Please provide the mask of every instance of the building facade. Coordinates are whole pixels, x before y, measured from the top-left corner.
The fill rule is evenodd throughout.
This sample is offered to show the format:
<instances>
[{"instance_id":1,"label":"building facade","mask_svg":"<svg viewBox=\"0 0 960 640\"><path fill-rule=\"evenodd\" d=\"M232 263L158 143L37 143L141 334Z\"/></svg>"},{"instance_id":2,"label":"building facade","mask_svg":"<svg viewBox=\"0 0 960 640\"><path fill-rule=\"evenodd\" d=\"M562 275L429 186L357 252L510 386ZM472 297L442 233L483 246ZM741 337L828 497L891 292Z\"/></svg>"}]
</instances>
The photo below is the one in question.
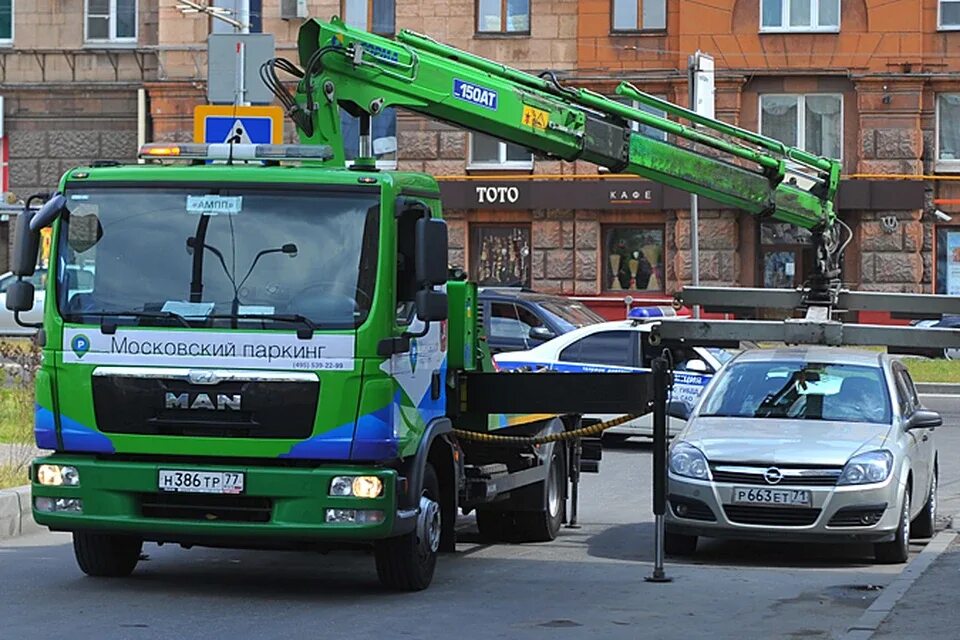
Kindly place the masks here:
<instances>
[{"instance_id":1,"label":"building facade","mask_svg":"<svg viewBox=\"0 0 960 640\"><path fill-rule=\"evenodd\" d=\"M687 104L687 56L698 49L716 58L716 117L817 153L842 158L844 174L839 200L840 216L853 232L844 260L844 280L853 288L960 293L960 160L960 0L718 0L707 5L677 0L476 0L460 3L438 0L308 0L308 16L341 15L348 22L388 36L405 27L478 54L533 72L553 69L562 81L610 95L621 80L679 104ZM593 165L539 159L523 148L408 113L387 113L374 119L374 135L382 167L430 172L440 179L451 232L451 259L483 284L518 285L580 297L612 318L623 314L622 297L663 299L691 279L689 196L651 182L606 174ZM10 190L20 196L52 187L65 167L95 159L130 160L137 150L137 90L145 91L147 137L156 140L191 140L193 107L206 102L206 39L211 32L233 31L231 26L201 14L182 14L175 0L0 0L0 78L9 147ZM782 287L800 284L813 261L808 239L798 230L702 202L700 216L700 277L703 284ZM258 31L275 35L277 55L296 59L297 4L275 0L209 0ZM344 127L355 153L355 124L345 116Z\"/></svg>"}]
</instances>

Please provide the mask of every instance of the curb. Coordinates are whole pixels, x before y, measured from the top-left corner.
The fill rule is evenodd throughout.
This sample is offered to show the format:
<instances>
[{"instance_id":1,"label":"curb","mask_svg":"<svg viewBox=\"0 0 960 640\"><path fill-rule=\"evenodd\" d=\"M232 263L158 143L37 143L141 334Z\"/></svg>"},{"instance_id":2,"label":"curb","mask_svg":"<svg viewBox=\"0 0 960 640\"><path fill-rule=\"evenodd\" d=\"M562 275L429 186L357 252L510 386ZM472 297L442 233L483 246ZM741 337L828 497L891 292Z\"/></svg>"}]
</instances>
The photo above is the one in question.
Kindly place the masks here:
<instances>
[{"instance_id":1,"label":"curb","mask_svg":"<svg viewBox=\"0 0 960 640\"><path fill-rule=\"evenodd\" d=\"M32 515L30 493L30 485L0 491L0 540L11 538L41 531L40 527L34 522Z\"/></svg>"},{"instance_id":2,"label":"curb","mask_svg":"<svg viewBox=\"0 0 960 640\"><path fill-rule=\"evenodd\" d=\"M955 395L960 395L960 383L916 383L915 385L919 394L932 394Z\"/></svg>"},{"instance_id":3,"label":"curb","mask_svg":"<svg viewBox=\"0 0 960 640\"><path fill-rule=\"evenodd\" d=\"M869 640L908 590L951 544L958 536L958 531L953 526L960 526L960 514L954 514L947 529L940 532L931 540L914 560L909 563L899 576L885 588L881 594L852 626L848 627L847 632L842 636L842 640Z\"/></svg>"}]
</instances>

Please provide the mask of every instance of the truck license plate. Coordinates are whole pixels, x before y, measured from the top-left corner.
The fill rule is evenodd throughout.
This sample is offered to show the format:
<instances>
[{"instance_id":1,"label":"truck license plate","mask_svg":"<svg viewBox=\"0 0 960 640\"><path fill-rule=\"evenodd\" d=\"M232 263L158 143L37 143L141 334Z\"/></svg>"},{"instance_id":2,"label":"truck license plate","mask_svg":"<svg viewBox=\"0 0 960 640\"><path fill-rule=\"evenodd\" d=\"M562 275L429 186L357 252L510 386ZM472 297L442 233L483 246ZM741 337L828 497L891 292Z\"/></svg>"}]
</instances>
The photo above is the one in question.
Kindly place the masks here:
<instances>
[{"instance_id":1,"label":"truck license plate","mask_svg":"<svg viewBox=\"0 0 960 640\"><path fill-rule=\"evenodd\" d=\"M174 492L222 494L241 494L244 490L244 472L220 472L200 471L170 470L160 469L158 479L158 487L160 491Z\"/></svg>"},{"instance_id":2,"label":"truck license plate","mask_svg":"<svg viewBox=\"0 0 960 640\"><path fill-rule=\"evenodd\" d=\"M733 503L776 506L811 506L812 502L810 492L806 490L774 489L759 487L734 487L733 492Z\"/></svg>"}]
</instances>

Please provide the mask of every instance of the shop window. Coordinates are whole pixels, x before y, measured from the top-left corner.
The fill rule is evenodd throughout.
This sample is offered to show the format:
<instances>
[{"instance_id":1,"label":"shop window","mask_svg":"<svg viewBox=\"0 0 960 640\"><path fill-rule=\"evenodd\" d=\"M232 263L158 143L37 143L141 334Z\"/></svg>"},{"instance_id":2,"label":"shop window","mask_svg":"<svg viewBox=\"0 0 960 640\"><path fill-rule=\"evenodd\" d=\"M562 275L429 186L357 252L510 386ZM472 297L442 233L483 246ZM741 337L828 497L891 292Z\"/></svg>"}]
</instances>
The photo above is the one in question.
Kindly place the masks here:
<instances>
[{"instance_id":1,"label":"shop window","mask_svg":"<svg viewBox=\"0 0 960 640\"><path fill-rule=\"evenodd\" d=\"M612 0L612 31L617 32L624 32L666 29L666 0Z\"/></svg>"},{"instance_id":2,"label":"shop window","mask_svg":"<svg viewBox=\"0 0 960 640\"><path fill-rule=\"evenodd\" d=\"M759 254L761 285L766 288L794 288L801 285L813 264L814 256L811 234L808 230L785 223L761 223L760 228L760 250Z\"/></svg>"},{"instance_id":3,"label":"shop window","mask_svg":"<svg viewBox=\"0 0 960 640\"><path fill-rule=\"evenodd\" d=\"M86 0L85 8L86 42L114 42L118 43L135 42L137 34L137 0Z\"/></svg>"},{"instance_id":4,"label":"shop window","mask_svg":"<svg viewBox=\"0 0 960 640\"><path fill-rule=\"evenodd\" d=\"M604 240L602 260L603 291L631 291L660 292L664 291L664 232L662 227L640 226L605 227L603 232Z\"/></svg>"},{"instance_id":5,"label":"shop window","mask_svg":"<svg viewBox=\"0 0 960 640\"><path fill-rule=\"evenodd\" d=\"M960 0L940 0L939 5L939 10L938 25L941 30L955 30L960 29Z\"/></svg>"},{"instance_id":6,"label":"shop window","mask_svg":"<svg viewBox=\"0 0 960 640\"><path fill-rule=\"evenodd\" d=\"M470 277L483 286L531 287L531 230L529 225L491 225L475 224L470 226Z\"/></svg>"},{"instance_id":7,"label":"shop window","mask_svg":"<svg viewBox=\"0 0 960 640\"><path fill-rule=\"evenodd\" d=\"M529 34L530 30L530 0L477 0L477 33L496 33Z\"/></svg>"},{"instance_id":8,"label":"shop window","mask_svg":"<svg viewBox=\"0 0 960 640\"><path fill-rule=\"evenodd\" d=\"M806 32L834 32L839 31L840 23L840 0L761 0L760 28L761 32L781 32L785 31Z\"/></svg>"},{"instance_id":9,"label":"shop window","mask_svg":"<svg viewBox=\"0 0 960 640\"><path fill-rule=\"evenodd\" d=\"M349 26L381 35L394 36L396 19L395 0L341 0L341 15L345 23Z\"/></svg>"},{"instance_id":10,"label":"shop window","mask_svg":"<svg viewBox=\"0 0 960 640\"><path fill-rule=\"evenodd\" d=\"M663 118L667 117L666 111L646 105L645 103L622 96L612 96L612 98L618 102L653 115ZM636 122L632 122L632 129L647 137L663 141L667 141L667 133L659 129Z\"/></svg>"},{"instance_id":11,"label":"shop window","mask_svg":"<svg viewBox=\"0 0 960 640\"><path fill-rule=\"evenodd\" d=\"M371 117L371 134L373 151L378 168L390 170L396 168L397 156L396 112L394 108L388 106L379 115ZM357 158L360 150L359 119L351 116L345 111L341 109L341 124L346 160L351 161Z\"/></svg>"},{"instance_id":12,"label":"shop window","mask_svg":"<svg viewBox=\"0 0 960 640\"><path fill-rule=\"evenodd\" d=\"M215 0L209 4L218 9L224 16L248 26L251 33L262 33L262 0ZM213 33L238 33L242 31L233 25L217 18L211 18L211 29Z\"/></svg>"},{"instance_id":13,"label":"shop window","mask_svg":"<svg viewBox=\"0 0 960 640\"><path fill-rule=\"evenodd\" d=\"M504 142L494 137L479 133L471 133L469 143L470 150L469 155L469 169L498 168L533 169L533 155L523 147L515 144Z\"/></svg>"},{"instance_id":14,"label":"shop window","mask_svg":"<svg viewBox=\"0 0 960 640\"><path fill-rule=\"evenodd\" d=\"M950 93L937 95L936 122L936 159L936 170L941 171L960 171L960 93Z\"/></svg>"},{"instance_id":15,"label":"shop window","mask_svg":"<svg viewBox=\"0 0 960 640\"><path fill-rule=\"evenodd\" d=\"M842 157L842 125L843 103L842 96L838 94L765 94L760 96L760 130L762 134L777 139L788 145L819 155L838 159Z\"/></svg>"},{"instance_id":16,"label":"shop window","mask_svg":"<svg viewBox=\"0 0 960 640\"><path fill-rule=\"evenodd\" d=\"M13 0L0 0L0 44L8 44L12 42L13 38Z\"/></svg>"},{"instance_id":17,"label":"shop window","mask_svg":"<svg viewBox=\"0 0 960 640\"><path fill-rule=\"evenodd\" d=\"M935 290L936 294L960 295L960 227L938 226L936 230L936 266L935 273L936 277Z\"/></svg>"}]
</instances>

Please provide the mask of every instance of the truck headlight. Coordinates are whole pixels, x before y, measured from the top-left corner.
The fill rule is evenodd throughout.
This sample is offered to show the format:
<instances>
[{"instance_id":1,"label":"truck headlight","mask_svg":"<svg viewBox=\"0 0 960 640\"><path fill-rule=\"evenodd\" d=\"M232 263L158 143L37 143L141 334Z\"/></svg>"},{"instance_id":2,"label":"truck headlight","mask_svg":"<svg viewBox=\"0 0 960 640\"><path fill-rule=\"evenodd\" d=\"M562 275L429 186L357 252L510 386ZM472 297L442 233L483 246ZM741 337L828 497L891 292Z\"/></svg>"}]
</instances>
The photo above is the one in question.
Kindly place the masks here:
<instances>
[{"instance_id":1,"label":"truck headlight","mask_svg":"<svg viewBox=\"0 0 960 640\"><path fill-rule=\"evenodd\" d=\"M671 472L677 475L702 480L710 480L709 466L703 453L697 448L685 442L679 442L670 451L669 467Z\"/></svg>"},{"instance_id":2,"label":"truck headlight","mask_svg":"<svg viewBox=\"0 0 960 640\"><path fill-rule=\"evenodd\" d=\"M37 467L36 477L39 484L46 486L79 486L79 475L78 471L75 467L49 464L42 464Z\"/></svg>"},{"instance_id":3,"label":"truck headlight","mask_svg":"<svg viewBox=\"0 0 960 640\"><path fill-rule=\"evenodd\" d=\"M332 479L329 491L329 495L336 496L366 498L377 498L383 493L383 482L378 476L337 476Z\"/></svg>"},{"instance_id":4,"label":"truck headlight","mask_svg":"<svg viewBox=\"0 0 960 640\"><path fill-rule=\"evenodd\" d=\"M888 450L878 450L857 455L850 459L844 467L838 480L837 485L850 485L871 484L885 481L891 473L893 464L893 456Z\"/></svg>"}]
</instances>

